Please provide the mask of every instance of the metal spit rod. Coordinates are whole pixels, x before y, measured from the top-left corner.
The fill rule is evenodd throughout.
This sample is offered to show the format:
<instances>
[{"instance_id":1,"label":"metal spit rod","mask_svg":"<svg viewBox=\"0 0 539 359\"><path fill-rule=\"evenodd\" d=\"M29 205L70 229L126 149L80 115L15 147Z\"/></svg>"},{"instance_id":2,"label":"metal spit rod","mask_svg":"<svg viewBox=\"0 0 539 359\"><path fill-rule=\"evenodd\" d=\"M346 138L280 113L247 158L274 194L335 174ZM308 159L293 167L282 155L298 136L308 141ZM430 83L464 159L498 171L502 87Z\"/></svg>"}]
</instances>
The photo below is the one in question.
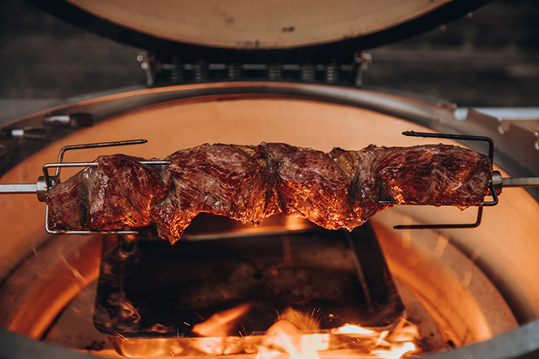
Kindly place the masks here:
<instances>
[{"instance_id":1,"label":"metal spit rod","mask_svg":"<svg viewBox=\"0 0 539 359\"><path fill-rule=\"evenodd\" d=\"M519 178L502 178L502 186L503 188L512 187L539 187L539 177L521 177Z\"/></svg>"},{"instance_id":2,"label":"metal spit rod","mask_svg":"<svg viewBox=\"0 0 539 359\"><path fill-rule=\"evenodd\" d=\"M510 177L502 178L500 171L493 171L493 180L495 188L534 187L539 187L539 177ZM39 183L26 183L24 184L0 184L0 194L36 194L38 191ZM51 163L45 164L44 168L61 167L89 167L99 165L95 162L70 162L66 163ZM150 160L146 161L140 161L141 164L154 165L166 165L170 164L170 161L158 160Z\"/></svg>"},{"instance_id":3,"label":"metal spit rod","mask_svg":"<svg viewBox=\"0 0 539 359\"><path fill-rule=\"evenodd\" d=\"M501 173L497 171L494 171L493 179L494 187L498 190L504 188L539 187L539 177L517 177L501 178ZM0 194L36 194L40 192L39 188L41 187L45 190L46 184L40 184L39 180L38 183L18 184L0 184ZM97 163L93 162L73 162L71 163L53 163L45 164L46 168L59 167L84 167L97 166ZM141 164L154 165L167 165L171 163L168 161L140 161ZM495 180L499 175L500 179L496 181Z\"/></svg>"},{"instance_id":4,"label":"metal spit rod","mask_svg":"<svg viewBox=\"0 0 539 359\"><path fill-rule=\"evenodd\" d=\"M49 168L56 168L55 179L59 179L61 168L68 167L94 167L98 165L96 162L63 162L64 153L71 150L131 145L147 143L147 139L133 139L135 140L116 141L86 144L82 144L65 146L59 151L58 162L54 163L48 163L43 166L44 178L40 177L36 184L0 184L0 194L44 194L54 185L52 176L48 172ZM493 171L492 185L498 191L503 188L520 187L539 187L539 177L520 177L502 178L500 171ZM408 136L438 138L446 138L464 140L472 140L487 141L489 144L489 156L493 158L493 146L492 141L489 137L445 134L426 133L410 131L407 131L402 134ZM163 160L144 160L139 163L149 165L167 165L171 162Z\"/></svg>"},{"instance_id":5,"label":"metal spit rod","mask_svg":"<svg viewBox=\"0 0 539 359\"><path fill-rule=\"evenodd\" d=\"M40 186L41 179L37 181L39 182L35 184L31 183L27 184L0 184L0 194L36 194L40 192L40 187L43 187L44 185ZM67 162L65 163L48 163L44 165L44 169L53 168L76 167L95 167L99 164L95 162ZM139 161L139 163L149 165L166 165L170 164L170 161L160 160L147 160L143 161Z\"/></svg>"},{"instance_id":6,"label":"metal spit rod","mask_svg":"<svg viewBox=\"0 0 539 359\"><path fill-rule=\"evenodd\" d=\"M0 184L0 194L37 194L38 200L45 201L45 195L51 188L59 182L61 168L68 167L93 167L98 166L98 162L63 162L63 158L66 151L71 150L140 144L148 142L144 139L131 140L66 146L60 150L57 163L47 163L43 167L44 176L39 177L36 184ZM476 223L463 224L406 225L395 226L396 229L457 228L473 228L478 226L481 221L483 206L491 206L496 205L498 201L496 193L501 191L502 188L527 187L539 187L539 177L503 178L499 171L493 171L493 176L490 185L489 185L493 200L488 202L483 202L478 208ZM494 151L492 139L487 137L462 135L425 133L411 131L407 131L402 134L406 136L441 138L445 138L463 140L486 141L489 145L489 156L492 161ZM136 233L135 231L56 231L48 229L48 207L46 213L46 222L45 224L47 232L54 234L68 234L119 233L129 234ZM161 160L143 160L139 163L149 165L168 165L171 161ZM433 203L433 205L458 205L458 203ZM49 173L49 168L56 168L56 173L52 177ZM390 203L395 204L393 201L381 201L381 203Z\"/></svg>"},{"instance_id":7,"label":"metal spit rod","mask_svg":"<svg viewBox=\"0 0 539 359\"><path fill-rule=\"evenodd\" d=\"M36 194L37 192L37 184L0 184L0 194Z\"/></svg>"}]
</instances>

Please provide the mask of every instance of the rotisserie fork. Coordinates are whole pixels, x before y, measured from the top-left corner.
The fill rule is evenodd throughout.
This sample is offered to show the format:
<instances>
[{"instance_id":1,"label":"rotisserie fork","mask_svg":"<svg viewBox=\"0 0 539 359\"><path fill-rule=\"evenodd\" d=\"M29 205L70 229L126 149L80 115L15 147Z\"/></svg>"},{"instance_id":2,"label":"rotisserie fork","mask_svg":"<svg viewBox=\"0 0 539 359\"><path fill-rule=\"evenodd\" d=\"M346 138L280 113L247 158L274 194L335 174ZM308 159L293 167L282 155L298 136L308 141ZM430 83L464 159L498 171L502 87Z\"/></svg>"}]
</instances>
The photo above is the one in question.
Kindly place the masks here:
<instances>
[{"instance_id":1,"label":"rotisserie fork","mask_svg":"<svg viewBox=\"0 0 539 359\"><path fill-rule=\"evenodd\" d=\"M97 166L97 162L63 162L65 151L94 148L100 148L140 144L146 143L147 139L130 140L73 145L63 146L59 152L57 163L48 163L43 166L43 171L44 175L39 177L36 184L0 184L0 194L37 194L38 200L44 203L46 193L54 186L60 183L61 168L88 167ZM49 213L48 206L46 206L45 219L45 228L48 233L53 234L76 234L80 235L101 234L138 234L138 232L133 230L112 230L108 231L94 230L54 230L49 228ZM163 160L145 160L139 162L148 165L167 165L171 162ZM51 175L48 170L52 168L56 168L55 174Z\"/></svg>"}]
</instances>

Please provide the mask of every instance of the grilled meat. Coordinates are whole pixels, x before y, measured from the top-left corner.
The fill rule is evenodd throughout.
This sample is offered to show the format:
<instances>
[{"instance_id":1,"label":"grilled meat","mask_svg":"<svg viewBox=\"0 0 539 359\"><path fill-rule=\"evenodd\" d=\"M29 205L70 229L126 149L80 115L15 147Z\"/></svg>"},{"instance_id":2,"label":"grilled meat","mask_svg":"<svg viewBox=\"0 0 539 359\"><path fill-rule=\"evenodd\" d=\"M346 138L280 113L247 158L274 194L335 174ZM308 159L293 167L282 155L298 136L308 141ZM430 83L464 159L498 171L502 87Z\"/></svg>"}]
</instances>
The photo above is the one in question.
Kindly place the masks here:
<instances>
[{"instance_id":1,"label":"grilled meat","mask_svg":"<svg viewBox=\"0 0 539 359\"><path fill-rule=\"evenodd\" d=\"M143 159L124 155L101 156L96 160L98 167L89 167L73 176L67 181L53 187L47 194L46 202L49 207L49 225L51 229L88 230L112 230L128 226L133 227L140 227L149 225L152 220L150 213L151 207L155 199L163 197L168 189L156 169L138 162Z\"/></svg>"},{"instance_id":2,"label":"grilled meat","mask_svg":"<svg viewBox=\"0 0 539 359\"><path fill-rule=\"evenodd\" d=\"M170 166L152 166L140 164L141 159L123 155L102 156L97 159L98 166L83 170L67 181L52 188L47 195L50 228L64 230L108 230L156 224L159 236L173 243L179 239L194 217L201 212L226 216L244 222L257 224L266 217L279 213L302 216L322 227L330 229L346 228L350 230L360 225L371 216L392 204L381 204L379 200L390 200L396 203L433 204L447 202L455 204L462 208L480 204L488 191L488 185L492 175L492 164L488 157L460 147L444 145L433 145L409 147L377 147L372 145L359 151L347 151L337 148L329 153L277 143L263 143L257 146L207 144L176 152L168 157Z\"/></svg>"},{"instance_id":3,"label":"grilled meat","mask_svg":"<svg viewBox=\"0 0 539 359\"><path fill-rule=\"evenodd\" d=\"M86 225L86 215L88 208L88 193L89 179L94 177L95 168L89 167L78 173L74 176L70 178L65 182L55 186L51 190L47 192L46 199L48 205L49 225L54 229L82 230Z\"/></svg>"}]
</instances>

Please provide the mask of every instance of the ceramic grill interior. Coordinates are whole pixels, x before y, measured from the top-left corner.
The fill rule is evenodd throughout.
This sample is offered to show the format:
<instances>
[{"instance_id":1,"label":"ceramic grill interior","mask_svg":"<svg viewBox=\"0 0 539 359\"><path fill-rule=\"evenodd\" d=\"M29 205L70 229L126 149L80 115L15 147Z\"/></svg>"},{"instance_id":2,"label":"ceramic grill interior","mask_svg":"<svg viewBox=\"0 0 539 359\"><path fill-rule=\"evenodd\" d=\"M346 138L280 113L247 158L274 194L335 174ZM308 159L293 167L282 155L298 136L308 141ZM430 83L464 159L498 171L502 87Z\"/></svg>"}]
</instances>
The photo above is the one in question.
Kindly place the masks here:
<instances>
[{"instance_id":1,"label":"ceramic grill interior","mask_svg":"<svg viewBox=\"0 0 539 359\"><path fill-rule=\"evenodd\" d=\"M411 34L428 28L436 17L445 22L479 6L480 2L383 1L380 5L362 1L363 11L353 11L358 5L345 1L334 11L331 25L319 26L334 6L329 2L299 17L292 11L280 20L291 24L277 36L271 31L286 4L258 5L242 2L230 4L226 13L217 13L218 4L167 3L157 9L138 3L76 1L57 1L46 11L84 23L89 31L119 34L128 43L149 49L141 59L149 87L67 103L11 121L1 127L0 146L0 346L11 359L32 352L45 357L125 357L138 358L197 357L250 358L524 358L538 350L539 234L539 120L504 120L486 112L458 108L449 103L360 88L368 56L362 50L400 37L401 30ZM384 21L371 15L382 6L390 9ZM319 30L308 33L296 30L306 26Z\"/></svg>"}]
</instances>

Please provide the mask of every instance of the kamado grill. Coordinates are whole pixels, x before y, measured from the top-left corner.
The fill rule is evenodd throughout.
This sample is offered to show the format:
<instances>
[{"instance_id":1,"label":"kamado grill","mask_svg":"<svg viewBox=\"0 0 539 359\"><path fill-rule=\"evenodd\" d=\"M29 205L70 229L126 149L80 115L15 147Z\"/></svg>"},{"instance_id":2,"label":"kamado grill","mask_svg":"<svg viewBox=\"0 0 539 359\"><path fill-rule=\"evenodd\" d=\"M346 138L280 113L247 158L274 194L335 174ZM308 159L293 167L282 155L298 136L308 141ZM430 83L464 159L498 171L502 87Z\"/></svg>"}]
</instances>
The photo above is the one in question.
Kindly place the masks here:
<instances>
[{"instance_id":1,"label":"kamado grill","mask_svg":"<svg viewBox=\"0 0 539 359\"><path fill-rule=\"evenodd\" d=\"M89 355L134 357L207 356L269 358L392 358L425 356L431 358L528 358L539 351L539 284L536 278L539 228L538 155L537 121L503 121L475 110L456 110L454 106L358 88L368 56L359 51L415 33L468 12L482 2L391 1L304 6L295 3L262 5L249 2L221 3L167 3L157 9L138 2L75 1L50 3L47 10L73 22L151 51L139 57L151 88L112 94L54 108L4 125L0 142L2 219L0 310L0 347L7 358L27 356L81 358ZM83 168L98 166L93 158L119 152L144 158L148 166L168 166L167 154L206 143L257 145L265 140L328 152L335 147L357 151L371 144L382 146L410 146L442 143L467 147L491 157L494 172L484 201L461 212L454 203L422 203L431 205L402 205L389 197L378 201L391 206L352 231L327 230L299 217L279 215L266 218L256 227L207 213L198 215L173 247L158 237L155 226L109 230L50 229L50 209L43 203L48 193ZM307 12L298 17L296 6ZM383 9L384 17L371 15Z\"/></svg>"}]
</instances>

